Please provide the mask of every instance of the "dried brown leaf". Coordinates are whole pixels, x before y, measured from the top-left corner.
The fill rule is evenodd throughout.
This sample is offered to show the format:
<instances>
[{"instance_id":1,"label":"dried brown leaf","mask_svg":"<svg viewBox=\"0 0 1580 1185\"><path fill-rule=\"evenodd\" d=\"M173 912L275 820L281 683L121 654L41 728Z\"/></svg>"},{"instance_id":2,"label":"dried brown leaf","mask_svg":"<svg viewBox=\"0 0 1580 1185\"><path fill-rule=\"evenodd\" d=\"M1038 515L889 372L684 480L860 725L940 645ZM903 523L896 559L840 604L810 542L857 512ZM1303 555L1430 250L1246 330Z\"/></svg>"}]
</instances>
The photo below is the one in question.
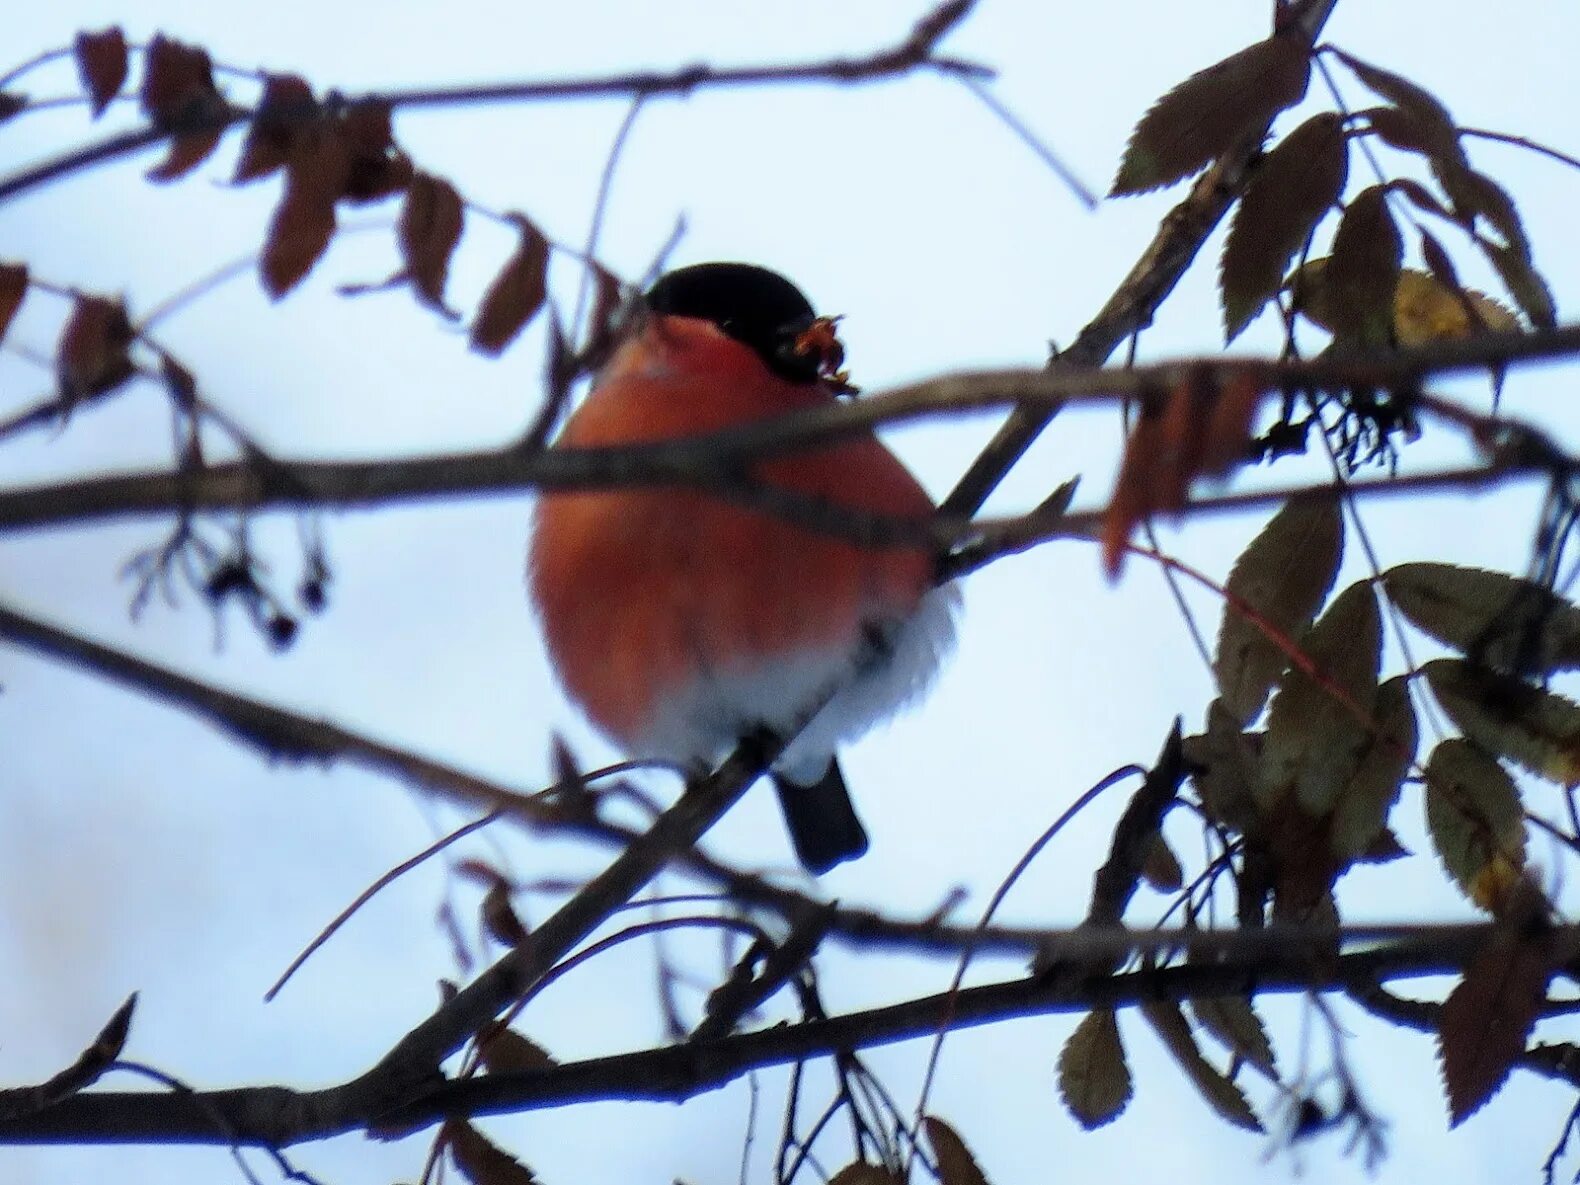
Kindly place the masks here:
<instances>
[{"instance_id":1,"label":"dried brown leaf","mask_svg":"<svg viewBox=\"0 0 1580 1185\"><path fill-rule=\"evenodd\" d=\"M492 357L500 355L541 309L545 303L549 249L548 241L538 228L522 215L512 215L520 232L520 240L514 253L496 277L485 294L471 329L471 348Z\"/></svg>"},{"instance_id":2,"label":"dried brown leaf","mask_svg":"<svg viewBox=\"0 0 1580 1185\"><path fill-rule=\"evenodd\" d=\"M478 1054L488 1073L495 1075L542 1071L554 1067L558 1063L548 1052L535 1042L501 1022L497 1022L479 1038Z\"/></svg>"},{"instance_id":3,"label":"dried brown leaf","mask_svg":"<svg viewBox=\"0 0 1580 1185\"><path fill-rule=\"evenodd\" d=\"M1208 708L1206 730L1201 734L1185 738L1182 743L1184 756L1192 771L1192 780L1210 817L1235 831L1244 833L1253 829L1257 822L1254 789L1259 782L1259 737L1243 732L1237 718L1216 699Z\"/></svg>"},{"instance_id":4,"label":"dried brown leaf","mask_svg":"<svg viewBox=\"0 0 1580 1185\"><path fill-rule=\"evenodd\" d=\"M1342 193L1347 176L1348 154L1341 115L1323 112L1297 127L1259 163L1237 208L1222 254L1220 281L1226 340L1233 340L1278 291L1292 257L1302 248L1323 216L1334 207Z\"/></svg>"},{"instance_id":5,"label":"dried brown leaf","mask_svg":"<svg viewBox=\"0 0 1580 1185\"><path fill-rule=\"evenodd\" d=\"M1249 369L1194 368L1172 390L1143 396L1140 414L1129 438L1103 524L1101 539L1104 564L1110 577L1118 576L1128 538L1135 525L1157 513L1177 510L1185 506L1191 482L1202 476L1221 476L1246 455L1250 425L1265 392L1263 377Z\"/></svg>"},{"instance_id":6,"label":"dried brown leaf","mask_svg":"<svg viewBox=\"0 0 1580 1185\"><path fill-rule=\"evenodd\" d=\"M232 180L233 184L242 184L268 176L285 165L289 159L292 145L302 128L312 121L314 98L310 85L301 77L293 74L272 74L266 76L258 110L249 128Z\"/></svg>"},{"instance_id":7,"label":"dried brown leaf","mask_svg":"<svg viewBox=\"0 0 1580 1185\"><path fill-rule=\"evenodd\" d=\"M536 1185L537 1179L528 1168L493 1144L472 1125L462 1120L451 1119L444 1122L440 1138L448 1149L455 1168L474 1185Z\"/></svg>"},{"instance_id":8,"label":"dried brown leaf","mask_svg":"<svg viewBox=\"0 0 1580 1185\"><path fill-rule=\"evenodd\" d=\"M1337 503L1329 498L1288 501L1234 562L1226 587L1232 599L1225 606L1213 664L1223 706L1240 726L1258 717L1271 690L1289 662L1287 655L1243 609L1248 608L1286 639L1298 640L1332 589L1343 551L1343 522Z\"/></svg>"},{"instance_id":9,"label":"dried brown leaf","mask_svg":"<svg viewBox=\"0 0 1580 1185\"><path fill-rule=\"evenodd\" d=\"M74 57L82 84L89 97L94 118L100 116L124 85L128 75L129 55L124 33L119 26L111 26L96 32L82 31L77 34L74 44Z\"/></svg>"},{"instance_id":10,"label":"dried brown leaf","mask_svg":"<svg viewBox=\"0 0 1580 1185\"><path fill-rule=\"evenodd\" d=\"M392 108L386 101L360 101L349 107L339 124L349 158L349 173L340 196L354 203L371 203L407 189L416 174L411 161L393 142Z\"/></svg>"},{"instance_id":11,"label":"dried brown leaf","mask_svg":"<svg viewBox=\"0 0 1580 1185\"><path fill-rule=\"evenodd\" d=\"M1374 731L1354 775L1340 791L1333 806L1329 829L1333 854L1346 863L1357 860L1378 861L1376 845L1382 841L1381 853L1403 851L1386 826L1387 817L1399 799L1403 780L1413 763L1418 744L1418 728L1406 677L1402 676L1385 681L1377 691L1374 713Z\"/></svg>"},{"instance_id":12,"label":"dried brown leaf","mask_svg":"<svg viewBox=\"0 0 1580 1185\"><path fill-rule=\"evenodd\" d=\"M1190 1004L1192 1013L1200 1025L1232 1052L1270 1077L1277 1076L1273 1049L1264 1026L1247 997L1233 995L1203 997L1192 1000Z\"/></svg>"},{"instance_id":13,"label":"dried brown leaf","mask_svg":"<svg viewBox=\"0 0 1580 1185\"><path fill-rule=\"evenodd\" d=\"M1177 892L1183 886L1183 871L1179 860L1160 831L1152 834L1146 841L1142 860L1141 877L1149 887L1158 892L1165 893Z\"/></svg>"},{"instance_id":14,"label":"dried brown leaf","mask_svg":"<svg viewBox=\"0 0 1580 1185\"><path fill-rule=\"evenodd\" d=\"M1335 51L1337 55L1365 86L1397 107L1415 126L1413 135L1421 140L1424 146L1420 151L1439 160L1450 160L1463 157L1458 141L1458 131L1448 110L1431 92L1400 75L1372 65L1341 51Z\"/></svg>"},{"instance_id":15,"label":"dried brown leaf","mask_svg":"<svg viewBox=\"0 0 1580 1185\"><path fill-rule=\"evenodd\" d=\"M923 1123L929 1142L932 1146L937 1164L940 1185L988 1185L987 1180L972 1154L956 1131L942 1119L930 1115L923 1118Z\"/></svg>"},{"instance_id":16,"label":"dried brown leaf","mask_svg":"<svg viewBox=\"0 0 1580 1185\"><path fill-rule=\"evenodd\" d=\"M1309 48L1300 37L1274 36L1246 48L1188 78L1157 101L1137 125L1128 144L1111 191L1112 196L1138 193L1166 186L1195 173L1248 136L1261 133L1277 113L1297 103L1304 96L1310 72Z\"/></svg>"},{"instance_id":17,"label":"dried brown leaf","mask_svg":"<svg viewBox=\"0 0 1580 1185\"><path fill-rule=\"evenodd\" d=\"M1554 944L1545 924L1536 918L1511 918L1498 926L1466 969L1463 978L1445 1000L1439 1016L1439 1049L1452 1126L1456 1126L1476 1111L1502 1086L1516 1060L1524 1051L1546 997L1555 962Z\"/></svg>"},{"instance_id":18,"label":"dried brown leaf","mask_svg":"<svg viewBox=\"0 0 1580 1185\"><path fill-rule=\"evenodd\" d=\"M486 891L481 906L481 917L487 932L500 943L513 947L521 946L529 940L529 932L513 908L509 883L500 877Z\"/></svg>"},{"instance_id":19,"label":"dried brown leaf","mask_svg":"<svg viewBox=\"0 0 1580 1185\"><path fill-rule=\"evenodd\" d=\"M1557 313L1550 289L1528 254L1514 247L1503 247L1484 238L1478 238L1483 253L1494 267L1509 294L1531 323L1541 329L1551 329L1557 326Z\"/></svg>"},{"instance_id":20,"label":"dried brown leaf","mask_svg":"<svg viewBox=\"0 0 1580 1185\"><path fill-rule=\"evenodd\" d=\"M1525 830L1520 797L1511 777L1496 760L1470 741L1455 737L1440 743L1434 750L1426 768L1426 816L1429 834L1445 870L1462 890L1482 908L1493 909L1518 879L1525 860Z\"/></svg>"},{"instance_id":21,"label":"dried brown leaf","mask_svg":"<svg viewBox=\"0 0 1580 1185\"><path fill-rule=\"evenodd\" d=\"M1357 772L1370 742L1369 723L1377 696L1381 643L1381 623L1376 598L1369 582L1359 581L1344 589L1301 641L1301 649L1317 676L1295 665L1284 674L1270 707L1263 751L1259 801L1266 805L1274 804L1286 789L1292 789L1302 809L1313 818L1325 817Z\"/></svg>"},{"instance_id":22,"label":"dried brown leaf","mask_svg":"<svg viewBox=\"0 0 1580 1185\"><path fill-rule=\"evenodd\" d=\"M1441 563L1419 562L1396 566L1383 575L1384 587L1395 605L1413 625L1480 665L1504 672L1539 674L1580 668L1580 610L1540 584L1507 574Z\"/></svg>"},{"instance_id":23,"label":"dried brown leaf","mask_svg":"<svg viewBox=\"0 0 1580 1185\"><path fill-rule=\"evenodd\" d=\"M1084 1016L1063 1047L1058 1062L1058 1086L1065 1106L1083 1128L1091 1130L1111 1122L1123 1112L1133 1093L1132 1079L1113 1010L1097 1009Z\"/></svg>"},{"instance_id":24,"label":"dried brown leaf","mask_svg":"<svg viewBox=\"0 0 1580 1185\"><path fill-rule=\"evenodd\" d=\"M408 186L398 225L398 236L406 272L421 302L453 318L455 314L445 306L443 298L451 257L461 236L464 223L464 206L458 191L447 180L419 171Z\"/></svg>"},{"instance_id":25,"label":"dried brown leaf","mask_svg":"<svg viewBox=\"0 0 1580 1185\"><path fill-rule=\"evenodd\" d=\"M29 268L24 264L0 264L0 342L3 342L6 333L26 295L29 283Z\"/></svg>"},{"instance_id":26,"label":"dried brown leaf","mask_svg":"<svg viewBox=\"0 0 1580 1185\"><path fill-rule=\"evenodd\" d=\"M1566 786L1580 782L1580 704L1520 679L1485 670L1465 661L1443 659L1426 663L1422 670L1439 704L1464 734L1489 752L1509 758L1536 775Z\"/></svg>"},{"instance_id":27,"label":"dried brown leaf","mask_svg":"<svg viewBox=\"0 0 1580 1185\"><path fill-rule=\"evenodd\" d=\"M1206 1102L1223 1118L1235 1126L1254 1132L1263 1130L1242 1090L1202 1056L1186 1019L1178 1004L1171 1001L1144 1001L1140 1007L1141 1012Z\"/></svg>"},{"instance_id":28,"label":"dried brown leaf","mask_svg":"<svg viewBox=\"0 0 1580 1185\"><path fill-rule=\"evenodd\" d=\"M145 71L140 93L142 109L157 128L174 132L166 158L146 175L152 180L160 182L172 181L188 173L211 154L223 133L223 125L184 131L188 126L222 119L229 108L214 84L212 65L206 49L171 39L159 34L144 53Z\"/></svg>"},{"instance_id":29,"label":"dried brown leaf","mask_svg":"<svg viewBox=\"0 0 1580 1185\"><path fill-rule=\"evenodd\" d=\"M322 124L306 126L292 144L284 194L272 217L260 263L260 273L264 288L274 300L281 298L306 276L328 247L336 228L335 203L345 184L350 167L344 142L336 130Z\"/></svg>"},{"instance_id":30,"label":"dried brown leaf","mask_svg":"<svg viewBox=\"0 0 1580 1185\"><path fill-rule=\"evenodd\" d=\"M1378 184L1359 192L1346 207L1336 232L1324 279L1328 294L1328 326L1336 338L1351 344L1384 345L1392 343L1394 305L1403 252L1402 240L1387 203L1387 188Z\"/></svg>"},{"instance_id":31,"label":"dried brown leaf","mask_svg":"<svg viewBox=\"0 0 1580 1185\"><path fill-rule=\"evenodd\" d=\"M135 369L129 350L136 336L122 301L95 296L78 295L57 346L56 366L60 397L66 404L113 389L131 377Z\"/></svg>"}]
</instances>

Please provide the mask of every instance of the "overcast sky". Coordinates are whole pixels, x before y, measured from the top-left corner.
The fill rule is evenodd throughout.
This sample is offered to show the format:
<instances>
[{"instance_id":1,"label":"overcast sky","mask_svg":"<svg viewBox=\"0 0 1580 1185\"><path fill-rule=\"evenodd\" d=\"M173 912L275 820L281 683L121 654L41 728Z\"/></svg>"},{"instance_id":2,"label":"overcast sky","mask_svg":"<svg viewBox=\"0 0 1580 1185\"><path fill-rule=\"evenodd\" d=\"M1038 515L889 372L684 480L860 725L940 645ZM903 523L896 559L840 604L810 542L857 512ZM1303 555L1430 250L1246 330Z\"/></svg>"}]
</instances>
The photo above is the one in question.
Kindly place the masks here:
<instances>
[{"instance_id":1,"label":"overcast sky","mask_svg":"<svg viewBox=\"0 0 1580 1185\"><path fill-rule=\"evenodd\" d=\"M267 1007L260 995L300 947L370 880L464 818L372 775L268 766L187 717L32 657L0 648L0 1082L37 1082L68 1062L131 989L143 993L128 1053L198 1086L333 1083L360 1072L435 1004L435 979L458 974L433 916L448 888L435 864L379 896ZM714 92L649 104L620 162L599 255L624 276L640 276L683 216L676 262L742 258L783 269L842 324L854 379L870 391L953 369L1042 362L1049 341L1069 342L1129 268L1175 193L1082 209L1050 171L958 84L924 76L874 86ZM521 584L529 500L502 498L322 518L334 575L328 611L282 656L229 616L221 645L195 597L129 621L121 563L164 529L142 521L0 538L0 599L218 682L335 720L526 789L547 780L550 733L563 732L588 766L613 756L553 689ZM974 912L1028 844L1076 795L1118 766L1152 759L1176 713L1199 726L1212 686L1158 574L1137 563L1110 586L1091 547L1062 543L1001 563L969 580L958 652L928 703L851 750L846 770L873 839L871 854L823 879L827 893L916 916L965 886ZM289 70L341 91L844 55L895 41L924 6L914 3L751 5L705 0L560 5L279 0L269 5L63 0L7 13L7 53L18 61L110 21L142 40L161 28L236 66ZM401 294L339 299L336 284L382 278L394 263L388 233L342 240L300 292L272 308L249 278L223 288L168 323L163 337L201 378L206 393L278 456L366 457L496 445L518 433L541 393L537 331L496 363L468 354L464 337ZM1074 1018L1040 1018L952 1036L931 1105L974 1145L991 1180L1363 1180L1337 1138L1289 1154L1215 1120L1136 1016L1120 1019L1139 1084L1128 1114L1101 1133L1082 1134L1057 1103L1052 1067ZM1267 0L1041 5L987 0L947 47L999 69L995 91L1094 188L1105 189L1131 125L1168 86L1266 33ZM224 190L235 141L187 181L161 189L141 180L151 160L121 162L0 206L0 254L59 284L127 293L135 314L223 261L256 250L277 184ZM1580 8L1559 1L1341 3L1327 38L1431 86L1464 124L1522 133L1574 152ZM402 113L396 132L418 161L487 206L523 209L558 239L580 241L623 103L611 101ZM1573 1098L1521 1074L1477 1118L1447 1135L1432 1043L1343 1013L1363 1091L1392 1127L1381 1181L1533 1180ZM682 1106L579 1107L487 1125L548 1182L734 1181L749 1099L742 1084ZM655 1043L651 948L636 943L547 991L522 1026L562 1060ZM1366 510L1383 563L1442 557L1523 571L1536 494L1517 491ZM166 463L170 430L157 392L142 389L4 454L4 483ZM0 1149L0 1179L48 1185L94 1180L170 1185L233 1179L224 1149ZM1473 154L1516 193L1564 314L1580 276L1571 223L1580 175L1495 144ZM1008 919L1050 925L1077 921L1123 795L1111 796L1055 843L1008 901ZM1084 504L1099 503L1110 480L1119 428L1097 415L1061 421L1004 487L995 508L1022 506L1079 472ZM1426 856L1413 869L1355 872L1343 885L1349 920L1470 917ZM1142 357L1218 350L1214 242L1141 345ZM832 1009L940 990L951 966L830 956L824 981ZM416 1179L425 1145L344 1139L294 1152L301 1166L333 1185ZM982 420L904 429L891 442L940 496L992 429ZM755 793L706 841L714 853L747 866L783 865L787 849L769 795ZM0 173L102 133L75 108L0 128ZM1205 521L1163 538L1183 559L1221 577L1260 519ZM590 872L598 853L510 840L473 846L526 879ZM1286 1077L1319 1074L1329 1050L1294 999L1269 1005ZM456 263L451 292L466 306L512 247L507 231L474 221ZM1551 375L1512 379L1509 405L1574 436L1573 394ZM0 355L0 416L45 394L49 376L15 352ZM926 1044L871 1055L903 1106L913 1105ZM295 523L275 517L256 531L285 588L296 583ZM764 1073L755 1180L766 1180L785 1079ZM61 308L31 297L13 340L47 355ZM1408 847L1425 852L1419 800L1408 793L1396 819ZM71 92L66 66L26 82L37 95ZM1236 348L1275 348L1277 328L1264 317ZM1209 631L1220 609L1192 594Z\"/></svg>"}]
</instances>

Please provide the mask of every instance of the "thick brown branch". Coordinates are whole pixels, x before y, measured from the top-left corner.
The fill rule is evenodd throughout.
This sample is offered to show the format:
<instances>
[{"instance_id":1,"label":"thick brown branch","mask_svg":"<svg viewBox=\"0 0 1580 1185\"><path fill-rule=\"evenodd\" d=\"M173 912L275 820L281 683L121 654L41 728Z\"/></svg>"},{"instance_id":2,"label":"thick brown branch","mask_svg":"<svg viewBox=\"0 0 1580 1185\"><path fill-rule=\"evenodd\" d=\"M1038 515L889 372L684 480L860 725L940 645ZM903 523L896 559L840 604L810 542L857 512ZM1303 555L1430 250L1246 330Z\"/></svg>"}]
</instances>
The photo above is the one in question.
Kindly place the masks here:
<instances>
[{"instance_id":1,"label":"thick brown branch","mask_svg":"<svg viewBox=\"0 0 1580 1185\"><path fill-rule=\"evenodd\" d=\"M854 515L739 479L742 462L824 443L878 426L963 411L999 408L1046 409L1072 401L1104 402L1177 387L1190 376L1249 371L1265 389L1344 389L1355 385L1410 390L1428 377L1562 358L1580 352L1580 324L1543 332L1488 335L1400 350L1338 355L1305 362L1209 359L1183 360L1142 368L987 371L945 376L861 400L845 401L704 436L641 446L528 452L505 450L356 462L239 462L192 471L117 475L0 491L0 531L184 510L253 510L284 507L361 507L437 497L663 483L702 485L825 529L866 534L875 542L915 541L918 529L930 538L952 543L974 532L963 515L945 512L936 522L886 534L872 526L872 516Z\"/></svg>"},{"instance_id":2,"label":"thick brown branch","mask_svg":"<svg viewBox=\"0 0 1580 1185\"><path fill-rule=\"evenodd\" d=\"M1382 979L1458 972L1484 942L1486 926L1475 926L1350 953L1332 961L1311 959L1312 950L1332 946L1332 930L1294 940L1287 930L1244 935L1256 952L1223 961L1085 978L1023 979L940 994L823 1020L774 1027L741 1035L571 1063L536 1072L483 1077L437 1084L395 1112L373 1090L344 1087L313 1093L263 1087L192 1094L86 1093L16 1122L0 1124L0 1142L136 1142L257 1143L279 1147L359 1129L401 1130L429 1125L451 1115L515 1112L601 1100L680 1100L723 1085L750 1071L816 1056L934 1035L942 1019L959 1028L1023 1017L1216 995L1321 990L1354 990ZM1070 961L1122 954L1137 938L1125 932L1086 930L1068 936L1073 945L1061 953ZM1539 1048L1523 1056L1521 1064L1548 1076L1580 1082L1571 1060L1544 1055ZM1572 928L1561 932L1571 946L1576 938Z\"/></svg>"}]
</instances>

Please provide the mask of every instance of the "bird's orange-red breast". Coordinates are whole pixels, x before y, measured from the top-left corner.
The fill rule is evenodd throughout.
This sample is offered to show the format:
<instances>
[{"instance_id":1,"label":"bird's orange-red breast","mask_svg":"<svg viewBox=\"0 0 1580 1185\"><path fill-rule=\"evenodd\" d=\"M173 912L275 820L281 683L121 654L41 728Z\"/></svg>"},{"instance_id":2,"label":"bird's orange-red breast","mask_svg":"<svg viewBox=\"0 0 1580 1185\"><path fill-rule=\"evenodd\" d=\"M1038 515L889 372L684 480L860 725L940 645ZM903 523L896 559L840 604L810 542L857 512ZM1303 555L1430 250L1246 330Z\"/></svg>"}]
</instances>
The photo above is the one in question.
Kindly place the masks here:
<instances>
[{"instance_id":1,"label":"bird's orange-red breast","mask_svg":"<svg viewBox=\"0 0 1580 1185\"><path fill-rule=\"evenodd\" d=\"M553 667L570 698L627 753L701 767L759 728L796 737L775 766L774 777L797 854L815 872L862 853L867 841L833 757L836 745L864 731L924 688L952 639L955 590L935 588L936 555L915 546L865 547L690 488L653 487L546 494L537 508L528 575ZM699 435L835 400L838 343L798 289L774 272L744 264L716 263L681 269L662 277L645 296L645 307L560 435L557 446L602 446L653 442ZM870 433L753 463L753 477L848 508L919 519L934 511L930 498L899 460Z\"/></svg>"}]
</instances>

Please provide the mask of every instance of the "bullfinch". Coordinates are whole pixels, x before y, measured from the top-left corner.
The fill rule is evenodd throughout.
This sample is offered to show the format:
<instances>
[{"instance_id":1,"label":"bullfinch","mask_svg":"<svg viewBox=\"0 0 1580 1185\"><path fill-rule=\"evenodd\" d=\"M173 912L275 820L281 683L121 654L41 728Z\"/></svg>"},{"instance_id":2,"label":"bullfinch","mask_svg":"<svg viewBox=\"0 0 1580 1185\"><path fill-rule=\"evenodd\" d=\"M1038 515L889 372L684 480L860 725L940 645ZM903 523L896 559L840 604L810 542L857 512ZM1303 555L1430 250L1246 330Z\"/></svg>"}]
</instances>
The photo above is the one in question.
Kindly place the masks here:
<instances>
[{"instance_id":1,"label":"bullfinch","mask_svg":"<svg viewBox=\"0 0 1580 1185\"><path fill-rule=\"evenodd\" d=\"M938 556L925 546L868 547L751 509L699 488L657 487L545 494L536 509L527 576L554 669L569 698L629 756L663 759L700 772L761 728L792 739L770 772L798 858L817 874L863 853L869 844L834 756L836 745L857 736L923 691L952 642L959 592L952 586L936 587ZM616 446L691 437L832 402L847 389L832 319L818 318L801 290L773 271L741 263L707 263L668 272L649 289L581 406L570 417L555 447ZM904 465L869 432L751 463L751 477L854 510L918 519L932 514L934 503Z\"/></svg>"}]
</instances>

